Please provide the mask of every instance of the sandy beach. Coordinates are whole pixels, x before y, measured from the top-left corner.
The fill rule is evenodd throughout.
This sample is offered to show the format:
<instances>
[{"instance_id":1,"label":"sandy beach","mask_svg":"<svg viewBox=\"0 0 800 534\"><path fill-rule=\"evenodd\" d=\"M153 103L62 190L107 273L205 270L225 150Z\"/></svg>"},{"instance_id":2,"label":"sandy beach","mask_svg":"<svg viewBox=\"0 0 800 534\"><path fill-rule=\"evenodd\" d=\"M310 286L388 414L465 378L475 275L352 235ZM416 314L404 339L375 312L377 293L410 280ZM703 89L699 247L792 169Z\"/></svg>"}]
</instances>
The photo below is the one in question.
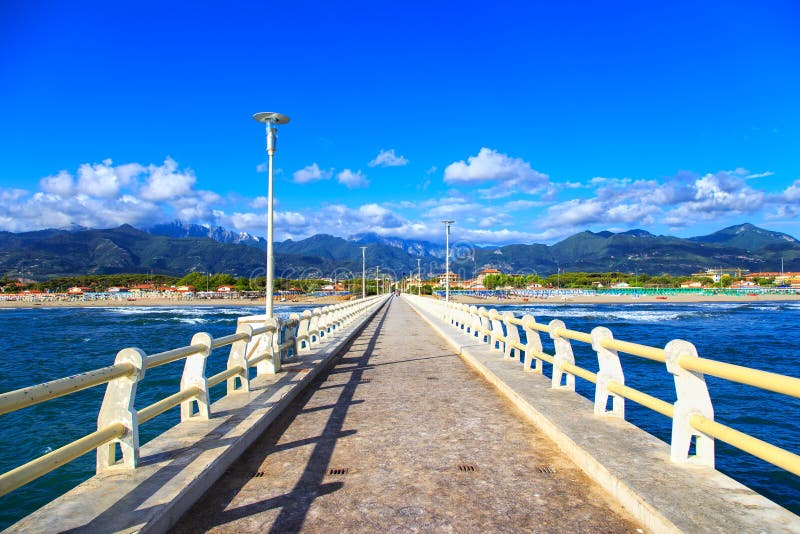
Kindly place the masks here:
<instances>
[{"instance_id":1,"label":"sandy beach","mask_svg":"<svg viewBox=\"0 0 800 534\"><path fill-rule=\"evenodd\" d=\"M755 302L782 301L800 301L800 295L769 294L755 295L721 295L678 294L659 297L654 295L633 296L629 295L572 295L564 297L545 298L523 297L497 298L484 298L468 296L451 296L451 300L455 302L479 306L486 306L518 304L552 305L585 304L603 304L680 303Z\"/></svg>"},{"instance_id":2,"label":"sandy beach","mask_svg":"<svg viewBox=\"0 0 800 534\"><path fill-rule=\"evenodd\" d=\"M0 300L0 308L69 307L181 307L187 306L204 307L221 307L252 306L262 307L266 304L263 298L257 299L178 299L156 298L138 298L134 300L121 299L105 300L28 300L20 299L12 301L6 300ZM305 296L285 301L275 301L274 306L278 308L285 306L317 306L334 304L348 300L336 297L316 297Z\"/></svg>"}]
</instances>

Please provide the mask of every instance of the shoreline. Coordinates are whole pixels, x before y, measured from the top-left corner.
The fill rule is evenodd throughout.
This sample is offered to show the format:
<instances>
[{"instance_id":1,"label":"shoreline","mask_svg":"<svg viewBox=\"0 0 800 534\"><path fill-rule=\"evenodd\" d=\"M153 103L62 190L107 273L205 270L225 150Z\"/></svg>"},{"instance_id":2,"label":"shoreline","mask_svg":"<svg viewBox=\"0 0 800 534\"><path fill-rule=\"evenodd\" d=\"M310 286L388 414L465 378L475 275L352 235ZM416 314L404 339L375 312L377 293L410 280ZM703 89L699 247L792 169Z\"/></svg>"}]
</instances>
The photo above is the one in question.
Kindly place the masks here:
<instances>
[{"instance_id":1,"label":"shoreline","mask_svg":"<svg viewBox=\"0 0 800 534\"><path fill-rule=\"evenodd\" d=\"M657 303L661 304L678 303L748 303L784 301L793 302L800 302L799 294L727 295L675 294L666 296L646 295L637 296L627 295L573 295L557 298L540 298L515 296L507 298L488 297L484 298L463 295L451 296L450 300L459 303L479 306L496 305L558 305L581 304L628 304Z\"/></svg>"},{"instance_id":2,"label":"shoreline","mask_svg":"<svg viewBox=\"0 0 800 534\"><path fill-rule=\"evenodd\" d=\"M134 300L113 299L99 300L81 300L43 301L21 300L9 301L0 299L0 309L68 308L105 308L128 307L256 307L265 308L265 299L178 299L156 298L142 298ZM321 306L339 303L347 300L334 297L304 297L293 300L282 301L275 301L273 305L276 309L289 306Z\"/></svg>"},{"instance_id":3,"label":"shoreline","mask_svg":"<svg viewBox=\"0 0 800 534\"><path fill-rule=\"evenodd\" d=\"M756 295L717 295L677 294L662 298L652 295L634 297L629 295L572 295L559 298L541 298L516 296L507 298L488 297L484 298L472 296L456 295L451 296L451 302L480 306L513 305L538 305L549 306L579 304L622 304L715 303L800 302L800 295L793 294L789 295L772 294ZM0 309L73 308L155 307L265 307L264 299L179 299L151 298L153 299L121 300L72 300L58 301L0 300ZM347 299L329 297L302 297L292 300L274 302L274 307L278 309L289 306L298 307L307 306L311 307L322 306L343 302Z\"/></svg>"}]
</instances>

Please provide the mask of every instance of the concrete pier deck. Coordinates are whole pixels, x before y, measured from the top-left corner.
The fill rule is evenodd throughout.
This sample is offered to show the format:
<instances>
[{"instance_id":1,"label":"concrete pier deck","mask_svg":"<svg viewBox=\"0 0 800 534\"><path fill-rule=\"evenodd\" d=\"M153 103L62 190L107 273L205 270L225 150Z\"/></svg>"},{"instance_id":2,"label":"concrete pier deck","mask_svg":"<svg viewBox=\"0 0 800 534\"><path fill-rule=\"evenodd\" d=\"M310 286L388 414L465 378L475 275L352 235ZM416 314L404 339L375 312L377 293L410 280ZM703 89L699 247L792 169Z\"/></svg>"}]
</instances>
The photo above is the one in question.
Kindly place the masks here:
<instances>
[{"instance_id":1,"label":"concrete pier deck","mask_svg":"<svg viewBox=\"0 0 800 534\"><path fill-rule=\"evenodd\" d=\"M637 532L638 524L483 379L462 362L458 355L402 299L392 299L371 321L330 370L320 375L178 523L173 532L251 532L428 531Z\"/></svg>"}]
</instances>

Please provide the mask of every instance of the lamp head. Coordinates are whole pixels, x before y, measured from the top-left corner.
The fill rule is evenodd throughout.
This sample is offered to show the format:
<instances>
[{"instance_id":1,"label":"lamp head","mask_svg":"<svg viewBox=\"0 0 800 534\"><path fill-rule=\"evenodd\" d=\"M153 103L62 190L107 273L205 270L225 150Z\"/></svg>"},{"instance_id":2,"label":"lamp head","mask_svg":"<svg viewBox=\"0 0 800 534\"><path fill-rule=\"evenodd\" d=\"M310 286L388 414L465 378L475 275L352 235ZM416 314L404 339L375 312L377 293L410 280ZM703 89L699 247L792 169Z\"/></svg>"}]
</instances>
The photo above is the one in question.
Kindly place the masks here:
<instances>
[{"instance_id":1,"label":"lamp head","mask_svg":"<svg viewBox=\"0 0 800 534\"><path fill-rule=\"evenodd\" d=\"M268 125L279 125L286 124L290 122L290 118L287 116L280 113L274 112L258 112L253 115L253 119L259 122L264 123Z\"/></svg>"}]
</instances>

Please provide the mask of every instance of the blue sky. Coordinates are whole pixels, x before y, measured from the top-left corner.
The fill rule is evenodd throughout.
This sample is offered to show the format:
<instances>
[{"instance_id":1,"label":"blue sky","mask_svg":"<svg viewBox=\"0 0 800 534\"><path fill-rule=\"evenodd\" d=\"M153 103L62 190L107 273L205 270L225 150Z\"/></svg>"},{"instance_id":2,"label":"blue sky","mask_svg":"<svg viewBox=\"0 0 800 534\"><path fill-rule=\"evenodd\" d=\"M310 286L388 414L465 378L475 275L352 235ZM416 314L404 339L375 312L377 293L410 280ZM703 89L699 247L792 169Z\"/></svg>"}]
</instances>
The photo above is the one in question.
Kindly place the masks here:
<instances>
[{"instance_id":1,"label":"blue sky","mask_svg":"<svg viewBox=\"0 0 800 534\"><path fill-rule=\"evenodd\" d=\"M323 232L345 237L360 232L442 241L442 218L455 219L453 238L478 244L553 242L584 229L618 231L635 228L681 236L700 235L746 221L797 236L800 197L800 4L789 2L405 2L401 3L259 2L250 6L204 2L183 3L41 2L0 2L0 230L21 231L70 226L113 227L126 222L139 227L177 219L265 235L264 128L250 118L257 111L280 111L293 121L280 129L276 169L276 238L299 238Z\"/></svg>"}]
</instances>

